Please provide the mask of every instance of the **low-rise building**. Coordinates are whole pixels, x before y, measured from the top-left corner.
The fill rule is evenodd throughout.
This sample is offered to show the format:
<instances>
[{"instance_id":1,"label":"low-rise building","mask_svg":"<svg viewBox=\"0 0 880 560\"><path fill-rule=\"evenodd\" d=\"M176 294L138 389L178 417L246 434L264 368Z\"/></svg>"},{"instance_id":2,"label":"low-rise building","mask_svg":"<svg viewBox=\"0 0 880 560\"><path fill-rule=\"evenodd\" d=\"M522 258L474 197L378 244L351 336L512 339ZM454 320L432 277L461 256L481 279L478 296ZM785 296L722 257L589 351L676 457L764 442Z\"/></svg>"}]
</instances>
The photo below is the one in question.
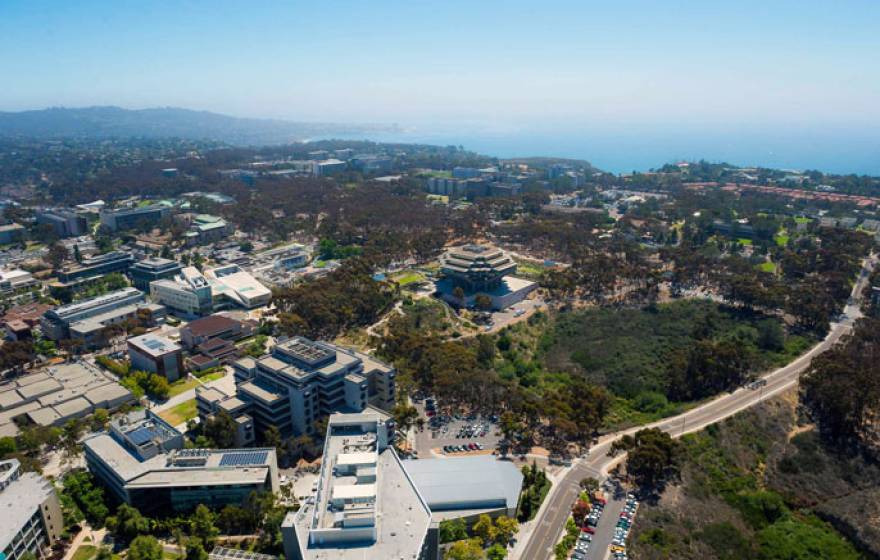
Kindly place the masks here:
<instances>
[{"instance_id":1,"label":"low-rise building","mask_svg":"<svg viewBox=\"0 0 880 560\"><path fill-rule=\"evenodd\" d=\"M181 347L169 339L153 333L150 333L128 339L128 351L132 369L140 371L146 371L160 375L172 382L180 378L184 373L182 353Z\"/></svg>"},{"instance_id":2,"label":"low-rise building","mask_svg":"<svg viewBox=\"0 0 880 560\"><path fill-rule=\"evenodd\" d=\"M6 560L21 560L29 555L42 559L51 556L51 547L61 536L64 525L60 503L53 484L35 472L22 472L20 462L16 459L0 461L0 531L0 556Z\"/></svg>"},{"instance_id":3,"label":"low-rise building","mask_svg":"<svg viewBox=\"0 0 880 560\"><path fill-rule=\"evenodd\" d=\"M143 293L136 289L129 287L80 302L64 305L48 311L41 317L41 328L44 335L48 338L56 341L68 338L82 340L88 345L93 345L101 342L104 328L110 325L124 322L129 320L143 318L149 325L161 322L165 316L165 308L161 305L145 302Z\"/></svg>"},{"instance_id":4,"label":"low-rise building","mask_svg":"<svg viewBox=\"0 0 880 560\"><path fill-rule=\"evenodd\" d=\"M109 433L97 434L85 440L84 445L86 463L90 472L103 484L114 498L133 506L147 514L158 512L187 512L202 504L215 509L228 505L242 505L252 492L277 492L279 488L275 448L225 449L184 449L183 435L151 411L136 411L125 417L111 422Z\"/></svg>"},{"instance_id":5,"label":"low-rise building","mask_svg":"<svg viewBox=\"0 0 880 560\"><path fill-rule=\"evenodd\" d=\"M180 273L182 269L181 265L176 261L168 259L156 257L151 257L132 264L128 271L133 286L138 289L146 292L150 292L150 283L162 279L172 279Z\"/></svg>"},{"instance_id":6,"label":"low-rise building","mask_svg":"<svg viewBox=\"0 0 880 560\"><path fill-rule=\"evenodd\" d=\"M210 282L214 299L215 308L223 307L227 303L247 309L251 309L269 304L271 297L271 291L250 274L236 265L228 265L205 271L205 276Z\"/></svg>"},{"instance_id":7,"label":"low-rise building","mask_svg":"<svg viewBox=\"0 0 880 560\"><path fill-rule=\"evenodd\" d=\"M211 313L214 307L213 288L207 279L194 267L185 267L172 279L160 279L150 283L150 291L151 299L155 302L160 303L185 318L196 317Z\"/></svg>"},{"instance_id":8,"label":"low-rise building","mask_svg":"<svg viewBox=\"0 0 880 560\"><path fill-rule=\"evenodd\" d=\"M64 268L58 272L58 280L63 283L69 283L84 279L102 276L114 272L123 273L127 273L134 260L132 254L124 251L112 251L107 253L95 255L83 258L80 262Z\"/></svg>"},{"instance_id":9,"label":"low-rise building","mask_svg":"<svg viewBox=\"0 0 880 560\"><path fill-rule=\"evenodd\" d=\"M184 234L186 245L191 246L209 244L226 238L234 232L234 227L221 217L207 214L199 214L192 217L189 223L189 230Z\"/></svg>"},{"instance_id":10,"label":"low-rise building","mask_svg":"<svg viewBox=\"0 0 880 560\"><path fill-rule=\"evenodd\" d=\"M228 364L238 359L239 355L238 349L231 341L219 338L212 338L200 344L194 348L194 354L189 360L191 367L197 371L201 371L222 365Z\"/></svg>"},{"instance_id":11,"label":"low-rise building","mask_svg":"<svg viewBox=\"0 0 880 560\"><path fill-rule=\"evenodd\" d=\"M171 211L169 207L159 204L145 206L112 210L102 209L100 212L100 218L101 224L114 231L119 230L127 230L155 224L163 218L169 216Z\"/></svg>"},{"instance_id":12,"label":"low-rise building","mask_svg":"<svg viewBox=\"0 0 880 560\"><path fill-rule=\"evenodd\" d=\"M4 270L0 271L0 292L6 293L13 292L20 289L33 287L40 283L27 271L20 269L12 269L10 270Z\"/></svg>"},{"instance_id":13,"label":"low-rise building","mask_svg":"<svg viewBox=\"0 0 880 560\"><path fill-rule=\"evenodd\" d=\"M0 225L0 245L3 245L20 242L25 238L26 229L22 225L15 223Z\"/></svg>"},{"instance_id":14,"label":"low-rise building","mask_svg":"<svg viewBox=\"0 0 880 560\"><path fill-rule=\"evenodd\" d=\"M253 334L253 325L248 322L241 321L219 314L215 314L195 320L180 328L180 339L182 344L186 349L191 350L211 339L219 339L231 341L236 341Z\"/></svg>"},{"instance_id":15,"label":"low-rise building","mask_svg":"<svg viewBox=\"0 0 880 560\"><path fill-rule=\"evenodd\" d=\"M135 400L131 392L120 385L115 377L85 361L57 365L0 383L0 437L17 435L19 429L13 419L24 417L36 424L43 426L62 425L70 419L83 417L99 408L111 410Z\"/></svg>"},{"instance_id":16,"label":"low-rise building","mask_svg":"<svg viewBox=\"0 0 880 560\"><path fill-rule=\"evenodd\" d=\"M36 212L36 222L39 224L47 224L51 226L58 237L62 238L75 237L88 234L88 225L85 217L71 210L65 209L50 209Z\"/></svg>"},{"instance_id":17,"label":"low-rise building","mask_svg":"<svg viewBox=\"0 0 880 560\"><path fill-rule=\"evenodd\" d=\"M43 314L54 307L48 304L43 304L34 302L9 308L0 321L6 332L6 338L13 340L21 340L31 337L32 329L38 325Z\"/></svg>"}]
</instances>

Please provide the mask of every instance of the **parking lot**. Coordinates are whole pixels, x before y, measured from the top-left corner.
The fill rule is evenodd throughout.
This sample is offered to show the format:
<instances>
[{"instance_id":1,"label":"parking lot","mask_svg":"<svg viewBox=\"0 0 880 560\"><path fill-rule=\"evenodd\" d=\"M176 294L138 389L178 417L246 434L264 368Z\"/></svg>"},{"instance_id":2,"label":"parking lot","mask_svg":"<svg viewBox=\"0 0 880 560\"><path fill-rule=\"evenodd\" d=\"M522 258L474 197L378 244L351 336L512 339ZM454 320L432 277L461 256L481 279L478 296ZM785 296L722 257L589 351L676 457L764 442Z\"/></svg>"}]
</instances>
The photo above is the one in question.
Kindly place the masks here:
<instances>
[{"instance_id":1,"label":"parking lot","mask_svg":"<svg viewBox=\"0 0 880 560\"><path fill-rule=\"evenodd\" d=\"M419 402L415 405L427 420L425 429L416 433L415 444L415 450L420 458L429 458L433 456L463 456L485 454L489 454L494 451L500 438L494 418L484 418L477 416L467 416L449 417L441 415L429 416L426 412L424 402Z\"/></svg>"}]
</instances>

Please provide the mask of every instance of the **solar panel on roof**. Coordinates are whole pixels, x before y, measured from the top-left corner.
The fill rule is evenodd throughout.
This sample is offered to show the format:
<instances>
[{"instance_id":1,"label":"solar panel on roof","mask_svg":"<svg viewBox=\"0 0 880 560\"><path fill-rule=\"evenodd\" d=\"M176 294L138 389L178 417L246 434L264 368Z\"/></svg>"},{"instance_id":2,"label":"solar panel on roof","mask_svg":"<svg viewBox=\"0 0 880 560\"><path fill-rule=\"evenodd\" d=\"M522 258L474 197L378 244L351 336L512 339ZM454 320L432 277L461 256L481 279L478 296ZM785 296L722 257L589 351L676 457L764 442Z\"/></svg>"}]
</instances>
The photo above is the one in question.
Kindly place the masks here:
<instances>
[{"instance_id":1,"label":"solar panel on roof","mask_svg":"<svg viewBox=\"0 0 880 560\"><path fill-rule=\"evenodd\" d=\"M155 436L154 431L146 427L140 427L132 431L127 434L129 438L134 444L139 446L151 440Z\"/></svg>"},{"instance_id":2,"label":"solar panel on roof","mask_svg":"<svg viewBox=\"0 0 880 560\"><path fill-rule=\"evenodd\" d=\"M222 456L220 461L219 466L233 466L256 465L265 463L268 453L267 451L255 451L257 452L235 453L227 453Z\"/></svg>"}]
</instances>

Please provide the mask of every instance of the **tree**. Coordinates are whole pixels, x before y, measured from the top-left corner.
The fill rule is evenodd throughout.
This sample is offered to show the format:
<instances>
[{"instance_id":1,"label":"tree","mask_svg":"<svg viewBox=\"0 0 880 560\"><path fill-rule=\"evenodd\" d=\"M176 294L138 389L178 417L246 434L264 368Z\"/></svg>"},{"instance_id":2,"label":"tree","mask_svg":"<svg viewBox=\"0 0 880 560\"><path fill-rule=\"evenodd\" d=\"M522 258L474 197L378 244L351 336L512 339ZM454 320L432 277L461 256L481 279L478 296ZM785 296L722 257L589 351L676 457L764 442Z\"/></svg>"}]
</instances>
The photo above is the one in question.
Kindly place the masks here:
<instances>
[{"instance_id":1,"label":"tree","mask_svg":"<svg viewBox=\"0 0 880 560\"><path fill-rule=\"evenodd\" d=\"M444 520L439 523L439 538L441 543L447 543L460 540L467 538L466 524L462 518L454 518L456 519Z\"/></svg>"},{"instance_id":2,"label":"tree","mask_svg":"<svg viewBox=\"0 0 880 560\"><path fill-rule=\"evenodd\" d=\"M278 427L274 425L269 425L267 429L264 431L262 436L264 444L269 447L273 447L277 449L280 449L282 445L282 440L281 433Z\"/></svg>"},{"instance_id":3,"label":"tree","mask_svg":"<svg viewBox=\"0 0 880 560\"><path fill-rule=\"evenodd\" d=\"M80 470L69 473L64 477L62 494L68 498L68 503L77 507L91 524L95 527L103 526L110 510L105 503L103 488L94 484L93 476L87 471Z\"/></svg>"},{"instance_id":4,"label":"tree","mask_svg":"<svg viewBox=\"0 0 880 560\"><path fill-rule=\"evenodd\" d=\"M100 546L97 551L96 555L93 560L112 560L113 556L112 551L109 547Z\"/></svg>"},{"instance_id":5,"label":"tree","mask_svg":"<svg viewBox=\"0 0 880 560\"><path fill-rule=\"evenodd\" d=\"M77 418L73 418L64 424L62 440L62 444L64 459L67 462L71 461L77 457L81 451L79 443L79 439L82 435L85 429L83 421Z\"/></svg>"},{"instance_id":6,"label":"tree","mask_svg":"<svg viewBox=\"0 0 880 560\"><path fill-rule=\"evenodd\" d=\"M668 479L678 474L680 455L680 444L667 433L657 428L639 430L632 436L625 436L613 443L608 455L615 455L620 449L628 452L626 467L628 474L633 477L640 486L647 489L655 489Z\"/></svg>"},{"instance_id":7,"label":"tree","mask_svg":"<svg viewBox=\"0 0 880 560\"><path fill-rule=\"evenodd\" d=\"M487 311L491 310L492 304L492 298L486 294L480 293L475 296L474 304L476 308L483 311Z\"/></svg>"},{"instance_id":8,"label":"tree","mask_svg":"<svg viewBox=\"0 0 880 560\"><path fill-rule=\"evenodd\" d=\"M82 257L78 244L74 244L74 259L77 263L81 263L82 261Z\"/></svg>"},{"instance_id":9,"label":"tree","mask_svg":"<svg viewBox=\"0 0 880 560\"><path fill-rule=\"evenodd\" d=\"M485 558L479 538L474 539L460 540L452 544L446 552L444 556L444 560L482 560Z\"/></svg>"},{"instance_id":10,"label":"tree","mask_svg":"<svg viewBox=\"0 0 880 560\"><path fill-rule=\"evenodd\" d=\"M235 447L235 435L237 432L237 426L233 418L228 413L221 411L208 419L205 423L203 431L205 437L211 441L214 447L223 449Z\"/></svg>"},{"instance_id":11,"label":"tree","mask_svg":"<svg viewBox=\"0 0 880 560\"><path fill-rule=\"evenodd\" d=\"M199 544L203 543L208 546L212 545L220 530L215 526L216 516L203 504L199 504L190 519L190 528L191 534L199 539Z\"/></svg>"},{"instance_id":12,"label":"tree","mask_svg":"<svg viewBox=\"0 0 880 560\"><path fill-rule=\"evenodd\" d=\"M496 534L495 535L495 543L506 548L512 541L519 530L519 525L517 521L504 515L497 517L495 523Z\"/></svg>"},{"instance_id":13,"label":"tree","mask_svg":"<svg viewBox=\"0 0 880 560\"><path fill-rule=\"evenodd\" d=\"M13 453L17 452L17 447L16 443L15 438L8 436L0 438L0 458L4 458Z\"/></svg>"},{"instance_id":14,"label":"tree","mask_svg":"<svg viewBox=\"0 0 880 560\"><path fill-rule=\"evenodd\" d=\"M464 290L459 286L456 286L453 290L452 294L458 301L458 302L462 303L464 302L465 294Z\"/></svg>"},{"instance_id":15,"label":"tree","mask_svg":"<svg viewBox=\"0 0 880 560\"><path fill-rule=\"evenodd\" d=\"M70 258L69 250L63 245L59 243L53 243L48 249L44 258L47 263L55 270L59 269L64 262Z\"/></svg>"},{"instance_id":16,"label":"tree","mask_svg":"<svg viewBox=\"0 0 880 560\"><path fill-rule=\"evenodd\" d=\"M507 556L507 548L501 545L496 543L489 547L486 551L486 556L487 560L504 560Z\"/></svg>"},{"instance_id":17,"label":"tree","mask_svg":"<svg viewBox=\"0 0 880 560\"><path fill-rule=\"evenodd\" d=\"M208 555L200 539L195 537L187 539L185 549L185 555L184 560L208 560Z\"/></svg>"},{"instance_id":18,"label":"tree","mask_svg":"<svg viewBox=\"0 0 880 560\"><path fill-rule=\"evenodd\" d=\"M149 533L151 528L151 523L149 518L143 516L139 510L127 504L121 504L117 509L116 515L107 517L106 522L108 530L116 537L124 542L135 540L140 535L145 535Z\"/></svg>"},{"instance_id":19,"label":"tree","mask_svg":"<svg viewBox=\"0 0 880 560\"><path fill-rule=\"evenodd\" d=\"M128 560L162 560L163 554L163 550L161 545L155 537L142 535L135 538L130 544L127 556Z\"/></svg>"},{"instance_id":20,"label":"tree","mask_svg":"<svg viewBox=\"0 0 880 560\"><path fill-rule=\"evenodd\" d=\"M479 517L477 522L473 525L472 530L475 535L480 538L484 546L487 546L495 541L497 533L496 529L490 516L486 514L479 515Z\"/></svg>"},{"instance_id":21,"label":"tree","mask_svg":"<svg viewBox=\"0 0 880 560\"><path fill-rule=\"evenodd\" d=\"M419 413L416 408L403 402L400 402L393 407L392 415L399 431L405 433L409 431L419 417Z\"/></svg>"}]
</instances>

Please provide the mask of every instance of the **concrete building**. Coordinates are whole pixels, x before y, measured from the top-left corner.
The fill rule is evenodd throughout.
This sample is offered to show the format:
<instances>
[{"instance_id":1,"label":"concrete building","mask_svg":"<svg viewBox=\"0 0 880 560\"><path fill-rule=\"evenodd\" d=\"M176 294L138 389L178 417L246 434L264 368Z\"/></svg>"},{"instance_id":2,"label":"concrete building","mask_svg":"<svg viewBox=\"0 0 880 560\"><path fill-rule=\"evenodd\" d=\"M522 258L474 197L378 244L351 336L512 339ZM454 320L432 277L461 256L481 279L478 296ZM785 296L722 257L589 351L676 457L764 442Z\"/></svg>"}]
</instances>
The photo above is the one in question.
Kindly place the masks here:
<instances>
[{"instance_id":1,"label":"concrete building","mask_svg":"<svg viewBox=\"0 0 880 560\"><path fill-rule=\"evenodd\" d=\"M230 224L220 217L207 214L199 214L192 217L189 223L189 229L184 235L187 246L194 246L212 243L226 238L234 232L234 227Z\"/></svg>"},{"instance_id":2,"label":"concrete building","mask_svg":"<svg viewBox=\"0 0 880 560\"><path fill-rule=\"evenodd\" d=\"M213 289L207 278L200 273L195 267L185 267L172 279L160 279L150 283L150 294L152 300L187 318L198 317L212 312L214 308Z\"/></svg>"},{"instance_id":3,"label":"concrete building","mask_svg":"<svg viewBox=\"0 0 880 560\"><path fill-rule=\"evenodd\" d=\"M63 425L66 421L88 415L98 408L112 410L135 399L131 392L120 385L115 377L87 362L75 362L54 366L0 383L0 437L17 435L18 428L13 419L23 417L36 424L43 426Z\"/></svg>"},{"instance_id":4,"label":"concrete building","mask_svg":"<svg viewBox=\"0 0 880 560\"><path fill-rule=\"evenodd\" d=\"M83 339L88 345L99 341L103 328L111 324L120 323L137 317L139 313L148 316L152 323L161 321L165 314L165 308L161 305L145 303L144 294L137 289L129 287L86 300L61 306L46 312L41 319L41 330L46 337L56 341L68 338Z\"/></svg>"},{"instance_id":5,"label":"concrete building","mask_svg":"<svg viewBox=\"0 0 880 560\"><path fill-rule=\"evenodd\" d=\"M93 278L114 272L127 273L134 260L131 253L120 251L113 251L106 253L83 258L80 263L64 268L58 272L58 281L65 283L69 283L88 278Z\"/></svg>"},{"instance_id":6,"label":"concrete building","mask_svg":"<svg viewBox=\"0 0 880 560\"><path fill-rule=\"evenodd\" d=\"M256 360L245 358L233 363L237 384L237 398L248 404L245 412L254 419L257 429L263 431L274 424L285 436L314 433L314 422L334 412L361 412L371 404L389 411L395 403L396 369L365 355L324 342L313 342L300 336L279 343L272 348L271 353Z\"/></svg>"},{"instance_id":7,"label":"concrete building","mask_svg":"<svg viewBox=\"0 0 880 560\"><path fill-rule=\"evenodd\" d=\"M101 210L100 215L101 224L110 228L112 231L133 229L145 225L151 225L170 215L170 208L164 205L155 204L148 206L111 210Z\"/></svg>"},{"instance_id":8,"label":"concrete building","mask_svg":"<svg viewBox=\"0 0 880 560\"><path fill-rule=\"evenodd\" d=\"M327 176L331 176L346 170L347 166L346 162L336 159L327 159L325 160L313 162L313 174L318 177Z\"/></svg>"},{"instance_id":9,"label":"concrete building","mask_svg":"<svg viewBox=\"0 0 880 560\"><path fill-rule=\"evenodd\" d=\"M129 269L128 273L134 287L142 291L146 292L150 291L150 283L162 279L172 279L181 272L182 268L180 264L176 261L168 259L156 257L151 257L132 264Z\"/></svg>"},{"instance_id":10,"label":"concrete building","mask_svg":"<svg viewBox=\"0 0 880 560\"><path fill-rule=\"evenodd\" d=\"M381 558L439 560L439 524L445 520L462 519L470 523L482 515L515 517L524 476L511 461L498 461L492 456L400 461L391 444L393 428L387 418L373 412L357 414L336 414L329 418L321 471L313 496L306 500L300 510L286 516L281 528L286 559L305 560Z\"/></svg>"},{"instance_id":11,"label":"concrete building","mask_svg":"<svg viewBox=\"0 0 880 560\"><path fill-rule=\"evenodd\" d=\"M234 443L235 447L244 447L254 444L256 437L254 419L248 414L249 404L232 395L227 394L219 387L198 386L196 390L196 397L197 409L200 420L204 422L221 413L227 414L233 419L235 426Z\"/></svg>"},{"instance_id":12,"label":"concrete building","mask_svg":"<svg viewBox=\"0 0 880 560\"><path fill-rule=\"evenodd\" d=\"M15 223L10 223L12 224L0 225L0 245L4 245L19 242L23 240L25 236L26 230L22 225Z\"/></svg>"},{"instance_id":13,"label":"concrete building","mask_svg":"<svg viewBox=\"0 0 880 560\"><path fill-rule=\"evenodd\" d=\"M184 375L182 348L169 339L152 333L139 336L128 339L128 351L132 369L140 371L146 371L160 375L167 378L169 382L175 381Z\"/></svg>"},{"instance_id":14,"label":"concrete building","mask_svg":"<svg viewBox=\"0 0 880 560\"><path fill-rule=\"evenodd\" d=\"M333 415L329 419L320 474L314 496L303 504L299 511L287 514L282 524L285 559L290 560L332 560L401 559L432 560L438 557L437 533L431 530L431 512L391 445L393 429L383 417L373 413Z\"/></svg>"},{"instance_id":15,"label":"concrete building","mask_svg":"<svg viewBox=\"0 0 880 560\"><path fill-rule=\"evenodd\" d=\"M36 212L36 222L39 224L47 224L51 226L59 238L64 238L80 236L89 233L87 221L85 217L73 211L65 209L53 209L49 210Z\"/></svg>"},{"instance_id":16,"label":"concrete building","mask_svg":"<svg viewBox=\"0 0 880 560\"><path fill-rule=\"evenodd\" d=\"M10 270L4 270L0 271L0 292L5 293L13 292L20 289L33 287L40 283L27 271L20 269L12 269Z\"/></svg>"},{"instance_id":17,"label":"concrete building","mask_svg":"<svg viewBox=\"0 0 880 560\"><path fill-rule=\"evenodd\" d=\"M216 510L230 504L241 505L252 492L277 492L279 488L275 448L227 449L184 449L183 435L152 412L141 410L111 422L109 433L97 434L85 440L84 445L86 463L89 470L116 499L133 506L148 514L156 512L189 512L201 503Z\"/></svg>"},{"instance_id":18,"label":"concrete building","mask_svg":"<svg viewBox=\"0 0 880 560\"><path fill-rule=\"evenodd\" d=\"M33 472L22 472L20 462L16 459L0 461L0 543L0 558L7 560L21 560L27 554L31 554L40 559L49 557L51 553L50 547L60 538L64 525L59 499L52 483Z\"/></svg>"},{"instance_id":19,"label":"concrete building","mask_svg":"<svg viewBox=\"0 0 880 560\"><path fill-rule=\"evenodd\" d=\"M441 272L443 276L435 285L439 296L453 305L468 307L474 307L478 295L483 294L489 296L492 310L502 310L524 299L529 293L537 288L537 284L531 281L514 277L517 266L511 257L501 250L483 245L471 244L449 250L441 259ZM461 288L464 297L457 296L457 288Z\"/></svg>"},{"instance_id":20,"label":"concrete building","mask_svg":"<svg viewBox=\"0 0 880 560\"><path fill-rule=\"evenodd\" d=\"M6 338L10 340L20 340L32 337L32 329L40 324L40 319L45 312L52 309L53 305L38 303L34 302L13 307L7 310L0 321L0 325L6 330Z\"/></svg>"},{"instance_id":21,"label":"concrete building","mask_svg":"<svg viewBox=\"0 0 880 560\"><path fill-rule=\"evenodd\" d=\"M227 265L206 271L205 276L211 285L215 308L221 307L227 304L247 309L251 309L269 304L271 297L271 291L250 274L236 265Z\"/></svg>"}]
</instances>

